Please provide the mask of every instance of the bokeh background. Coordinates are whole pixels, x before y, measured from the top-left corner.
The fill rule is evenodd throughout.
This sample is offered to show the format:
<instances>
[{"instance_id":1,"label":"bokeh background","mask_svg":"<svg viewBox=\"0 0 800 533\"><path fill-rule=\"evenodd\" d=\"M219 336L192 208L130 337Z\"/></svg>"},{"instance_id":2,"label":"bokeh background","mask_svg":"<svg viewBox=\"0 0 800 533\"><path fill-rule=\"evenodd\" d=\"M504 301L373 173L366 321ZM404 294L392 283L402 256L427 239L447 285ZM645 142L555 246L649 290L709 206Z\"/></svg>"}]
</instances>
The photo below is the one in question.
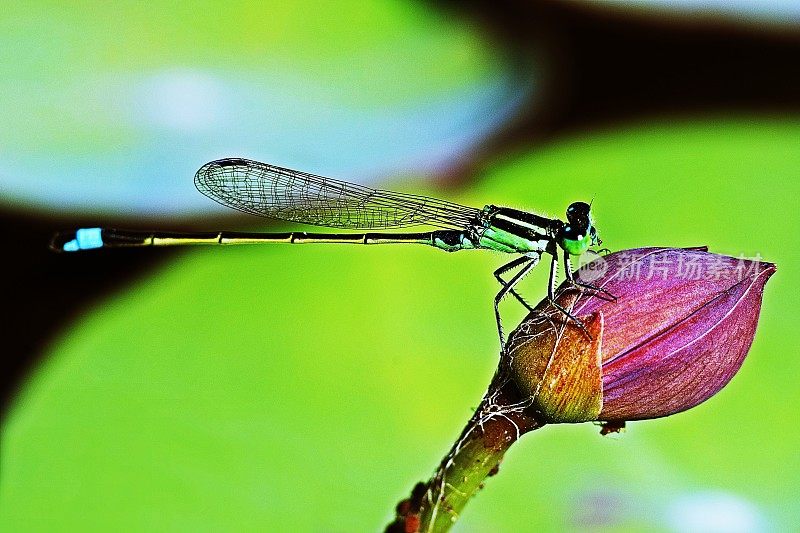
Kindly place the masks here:
<instances>
[{"instance_id":1,"label":"bokeh background","mask_svg":"<svg viewBox=\"0 0 800 533\"><path fill-rule=\"evenodd\" d=\"M744 0L425 2L417 0L314 2L208 2L191 3L5 2L0 17L0 223L3 237L3 403L0 457L0 530L376 531L392 519L394 506L416 482L428 478L477 405L496 365L497 349L491 302L496 289L491 272L507 258L487 252L451 254L410 247L247 247L50 254L45 247L53 230L90 225L185 230L289 228L223 210L193 190L192 175L203 162L225 156L244 156L334 177L473 204L498 203L559 217L570 201L592 199L601 236L610 248L708 245L715 252L775 261L779 270L766 288L761 323L750 355L728 388L691 411L660 420L631 423L625 435L601 438L593 424L547 427L519 441L456 526L457 531L592 530L661 531L791 531L800 520L798 430L798 209L800 186L800 10L796 2ZM532 301L544 296L544 268L527 279L524 290ZM523 314L508 302L504 313L510 323Z\"/></svg>"}]
</instances>

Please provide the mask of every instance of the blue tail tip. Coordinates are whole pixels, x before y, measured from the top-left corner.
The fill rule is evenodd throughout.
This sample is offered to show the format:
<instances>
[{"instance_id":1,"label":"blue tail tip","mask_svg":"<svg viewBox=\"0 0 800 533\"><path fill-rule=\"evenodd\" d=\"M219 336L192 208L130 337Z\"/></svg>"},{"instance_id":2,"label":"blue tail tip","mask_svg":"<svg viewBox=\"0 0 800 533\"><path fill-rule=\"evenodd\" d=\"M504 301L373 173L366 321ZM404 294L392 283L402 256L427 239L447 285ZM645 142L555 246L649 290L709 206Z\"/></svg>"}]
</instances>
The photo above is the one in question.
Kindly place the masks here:
<instances>
[{"instance_id":1,"label":"blue tail tip","mask_svg":"<svg viewBox=\"0 0 800 533\"><path fill-rule=\"evenodd\" d=\"M102 233L102 229L98 227L94 228L83 228L76 231L76 239L79 249L84 250L99 248L103 246Z\"/></svg>"},{"instance_id":2,"label":"blue tail tip","mask_svg":"<svg viewBox=\"0 0 800 533\"><path fill-rule=\"evenodd\" d=\"M65 245L62 246L62 250L68 252L72 252L80 250L80 248L76 239L73 239L63 244Z\"/></svg>"},{"instance_id":3,"label":"blue tail tip","mask_svg":"<svg viewBox=\"0 0 800 533\"><path fill-rule=\"evenodd\" d=\"M55 236L50 246L57 251L72 252L94 249L103 247L102 232L102 228L81 228L74 232L65 233L61 233Z\"/></svg>"}]
</instances>

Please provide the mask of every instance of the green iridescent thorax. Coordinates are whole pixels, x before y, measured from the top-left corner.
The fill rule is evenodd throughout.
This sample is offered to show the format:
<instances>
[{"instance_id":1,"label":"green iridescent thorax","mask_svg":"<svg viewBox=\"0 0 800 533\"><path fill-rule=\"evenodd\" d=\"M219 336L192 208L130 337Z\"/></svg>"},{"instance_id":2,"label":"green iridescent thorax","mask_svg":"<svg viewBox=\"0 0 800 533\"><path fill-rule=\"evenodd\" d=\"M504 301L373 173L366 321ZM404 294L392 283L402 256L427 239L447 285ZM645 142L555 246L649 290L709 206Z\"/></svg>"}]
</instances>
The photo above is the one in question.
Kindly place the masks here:
<instances>
[{"instance_id":1,"label":"green iridescent thorax","mask_svg":"<svg viewBox=\"0 0 800 533\"><path fill-rule=\"evenodd\" d=\"M508 253L518 253L522 254L543 252L552 242L555 232L552 225L557 222L532 213L506 207L499 207L490 205L484 208L483 228L478 231L479 238L478 243L480 247Z\"/></svg>"},{"instance_id":2,"label":"green iridescent thorax","mask_svg":"<svg viewBox=\"0 0 800 533\"><path fill-rule=\"evenodd\" d=\"M482 247L492 249L503 252L512 253L524 253L542 251L544 248L543 243L537 240L532 240L511 232L494 227L487 227L481 236L478 244Z\"/></svg>"}]
</instances>

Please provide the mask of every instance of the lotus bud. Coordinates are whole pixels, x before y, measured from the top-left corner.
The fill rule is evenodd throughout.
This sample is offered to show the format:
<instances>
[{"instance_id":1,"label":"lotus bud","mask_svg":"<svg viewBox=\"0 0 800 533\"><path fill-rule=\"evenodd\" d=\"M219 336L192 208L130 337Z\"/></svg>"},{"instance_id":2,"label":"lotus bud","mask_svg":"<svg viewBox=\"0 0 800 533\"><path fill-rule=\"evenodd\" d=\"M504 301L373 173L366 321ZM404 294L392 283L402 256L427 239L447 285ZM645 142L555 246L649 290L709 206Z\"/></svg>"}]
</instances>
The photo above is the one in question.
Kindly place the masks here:
<instances>
[{"instance_id":1,"label":"lotus bud","mask_svg":"<svg viewBox=\"0 0 800 533\"><path fill-rule=\"evenodd\" d=\"M579 282L601 288L616 299L590 290L579 290L566 281L556 293L556 301L582 323L582 328L545 300L510 336L506 352L512 376L521 392L531 399L533 408L545 422L622 421L662 417L683 411L705 401L725 386L739 369L754 339L765 281L776 271L773 264L712 254L703 249L642 248L614 253L583 266L574 277Z\"/></svg>"}]
</instances>

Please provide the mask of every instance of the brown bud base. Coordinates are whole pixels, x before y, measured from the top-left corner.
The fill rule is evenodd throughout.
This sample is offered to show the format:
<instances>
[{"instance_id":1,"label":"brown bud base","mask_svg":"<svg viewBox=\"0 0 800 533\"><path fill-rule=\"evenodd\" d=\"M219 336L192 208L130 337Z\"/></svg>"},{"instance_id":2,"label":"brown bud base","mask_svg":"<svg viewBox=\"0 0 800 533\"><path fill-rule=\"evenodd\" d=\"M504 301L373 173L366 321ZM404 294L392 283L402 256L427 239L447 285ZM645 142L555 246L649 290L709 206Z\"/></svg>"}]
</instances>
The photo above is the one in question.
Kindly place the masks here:
<instances>
[{"instance_id":1,"label":"brown bud base","mask_svg":"<svg viewBox=\"0 0 800 533\"><path fill-rule=\"evenodd\" d=\"M507 352L512 375L522 393L531 398L531 408L549 423L572 423L597 420L603 406L602 399L601 343L603 336L603 317L601 312L581 318L584 330L565 317L545 315L531 317L516 330L509 341Z\"/></svg>"}]
</instances>

